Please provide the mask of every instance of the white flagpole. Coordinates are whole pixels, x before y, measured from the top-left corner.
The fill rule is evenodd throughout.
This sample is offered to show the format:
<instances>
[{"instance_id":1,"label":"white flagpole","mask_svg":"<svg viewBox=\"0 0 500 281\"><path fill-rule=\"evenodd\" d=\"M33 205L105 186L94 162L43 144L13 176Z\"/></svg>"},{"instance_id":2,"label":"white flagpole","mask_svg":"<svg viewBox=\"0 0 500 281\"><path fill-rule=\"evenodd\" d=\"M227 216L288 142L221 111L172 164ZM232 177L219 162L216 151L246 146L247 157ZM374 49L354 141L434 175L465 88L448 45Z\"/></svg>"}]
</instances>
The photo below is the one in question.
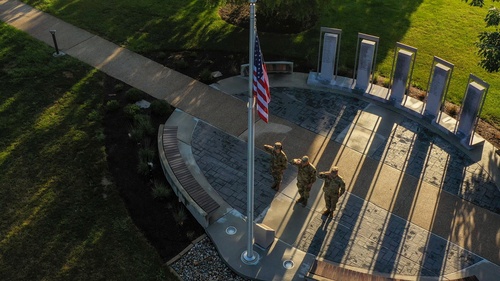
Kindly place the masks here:
<instances>
[{"instance_id":1,"label":"white flagpole","mask_svg":"<svg viewBox=\"0 0 500 281\"><path fill-rule=\"evenodd\" d=\"M249 0L250 6L250 14L249 59L248 104L248 138L247 187L247 250L243 252L241 257L243 262L247 264L257 264L259 259L258 253L253 251L254 235L253 227L254 213L254 134L255 100L253 94L253 79L255 34L255 4L256 0Z\"/></svg>"}]
</instances>

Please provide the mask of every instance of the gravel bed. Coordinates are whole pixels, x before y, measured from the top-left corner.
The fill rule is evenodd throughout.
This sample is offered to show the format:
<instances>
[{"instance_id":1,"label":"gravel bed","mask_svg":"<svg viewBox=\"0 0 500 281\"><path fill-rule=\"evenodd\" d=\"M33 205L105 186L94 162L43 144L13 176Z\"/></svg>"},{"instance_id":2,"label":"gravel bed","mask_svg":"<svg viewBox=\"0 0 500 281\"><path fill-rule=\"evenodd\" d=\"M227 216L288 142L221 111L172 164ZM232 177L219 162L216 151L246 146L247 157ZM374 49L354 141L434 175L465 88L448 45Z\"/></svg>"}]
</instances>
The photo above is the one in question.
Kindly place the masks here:
<instances>
[{"instance_id":1,"label":"gravel bed","mask_svg":"<svg viewBox=\"0 0 500 281\"><path fill-rule=\"evenodd\" d=\"M194 245L191 249L176 261L169 266L185 281L213 280L242 281L251 280L240 277L232 271L220 257L215 247L209 238L205 237Z\"/></svg>"}]
</instances>

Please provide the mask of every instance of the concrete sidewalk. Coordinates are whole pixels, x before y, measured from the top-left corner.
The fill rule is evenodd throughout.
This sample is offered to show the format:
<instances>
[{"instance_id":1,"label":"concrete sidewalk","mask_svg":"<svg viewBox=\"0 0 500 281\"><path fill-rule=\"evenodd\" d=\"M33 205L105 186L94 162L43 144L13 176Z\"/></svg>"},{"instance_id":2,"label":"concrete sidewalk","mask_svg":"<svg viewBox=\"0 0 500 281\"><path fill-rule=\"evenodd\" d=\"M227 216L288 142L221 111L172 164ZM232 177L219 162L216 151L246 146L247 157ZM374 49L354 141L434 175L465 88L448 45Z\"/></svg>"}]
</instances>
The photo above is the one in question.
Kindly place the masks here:
<instances>
[{"instance_id":1,"label":"concrete sidewalk","mask_svg":"<svg viewBox=\"0 0 500 281\"><path fill-rule=\"evenodd\" d=\"M276 195L268 186L270 179L266 169L266 155L261 151L257 152L256 194L260 201L256 201L257 220L276 230L276 241L268 251L260 250L261 259L257 265L244 265L240 257L246 246L245 225L245 178L234 176L236 171L246 172L241 149L245 149L247 124L245 94L248 83L244 77L232 77L210 87L85 31L14 0L0 0L0 19L50 45L52 40L49 30L56 29L60 48L64 52L156 98L165 100L179 109L167 122L191 118L196 125L192 128L191 151L201 174L230 207L219 220L206 229L222 256L233 270L244 276L266 280L301 280L315 258L319 257L367 272L376 272L422 280L422 275L444 280L462 275L474 274L481 280L497 280L500 275L500 226L498 185L500 160L492 144L486 143L481 150L463 151L409 119L389 109L333 91L319 91L306 86L307 74L278 75L270 77L273 94L271 123L256 122L256 147L281 140L290 159L308 154L320 171L337 164L348 185L348 192L339 203L340 207L332 219L326 220L319 215L323 205L320 180L315 184L308 208L297 207L293 203L296 193L293 168L288 168L284 188ZM284 260L292 260L296 264L291 270L282 267ZM229 236L224 231L229 226L237 227L237 234ZM223 141L232 145L227 147L211 144ZM235 159L236 168L227 165L229 159Z\"/></svg>"}]
</instances>

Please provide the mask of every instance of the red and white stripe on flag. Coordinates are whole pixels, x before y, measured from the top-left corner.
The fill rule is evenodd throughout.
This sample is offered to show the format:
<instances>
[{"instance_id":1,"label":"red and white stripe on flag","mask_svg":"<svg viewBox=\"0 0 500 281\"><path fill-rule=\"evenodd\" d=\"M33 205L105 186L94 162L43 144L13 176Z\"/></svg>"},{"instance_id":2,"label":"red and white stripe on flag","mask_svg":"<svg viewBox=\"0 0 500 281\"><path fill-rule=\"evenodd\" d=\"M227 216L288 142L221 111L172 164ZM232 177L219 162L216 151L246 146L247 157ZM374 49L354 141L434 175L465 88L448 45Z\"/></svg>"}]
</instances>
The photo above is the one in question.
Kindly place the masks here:
<instances>
[{"instance_id":1,"label":"red and white stripe on flag","mask_svg":"<svg viewBox=\"0 0 500 281\"><path fill-rule=\"evenodd\" d=\"M253 93L256 97L257 103L257 111L261 119L267 123L268 123L268 116L269 112L268 107L271 99L269 86L269 82L266 68L261 51L259 40L256 34L255 40L254 57L253 80Z\"/></svg>"}]
</instances>

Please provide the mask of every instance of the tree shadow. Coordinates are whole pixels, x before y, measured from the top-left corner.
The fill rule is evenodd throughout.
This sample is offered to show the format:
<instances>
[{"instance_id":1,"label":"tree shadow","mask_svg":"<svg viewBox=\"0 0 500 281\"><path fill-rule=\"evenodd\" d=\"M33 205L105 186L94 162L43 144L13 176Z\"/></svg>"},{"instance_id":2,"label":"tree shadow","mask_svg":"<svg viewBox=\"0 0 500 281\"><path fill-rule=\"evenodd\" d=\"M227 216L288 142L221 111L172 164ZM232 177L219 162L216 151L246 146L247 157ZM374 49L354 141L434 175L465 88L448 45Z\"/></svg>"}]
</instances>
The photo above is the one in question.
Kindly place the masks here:
<instances>
[{"instance_id":1,"label":"tree shadow","mask_svg":"<svg viewBox=\"0 0 500 281\"><path fill-rule=\"evenodd\" d=\"M196 50L202 48L206 50L230 50L235 53L246 53L248 49L248 30L228 24L217 15L218 7L207 5L203 1L175 2L167 5L163 3L150 1L142 3L130 2L110 3L109 6L98 2L85 0L76 0L69 3L62 1L55 2L46 7L43 1L35 0L27 0L26 3L43 8L53 15L128 48L136 52L147 53L159 50ZM402 39L409 27L411 14L416 11L422 1L403 0L396 3L378 0L369 0L350 2L336 0L319 7L321 14L317 25L307 31L297 34L261 33L260 38L264 53L271 57L297 58L307 59L313 66L317 60L318 32L320 26L334 27L342 29L344 34L341 47L340 65L352 68L354 63L358 32L365 33L381 37L378 53L379 62L394 48L394 44Z\"/></svg>"},{"instance_id":2,"label":"tree shadow","mask_svg":"<svg viewBox=\"0 0 500 281\"><path fill-rule=\"evenodd\" d=\"M322 26L332 27L342 29L342 41L340 47L339 65L352 69L354 66L358 32L372 35L380 37L377 57L377 61L382 61L387 55L393 51L395 47L395 43L401 41L411 24L410 17L418 8L422 4L423 0L411 1L413 0L396 1L396 2L376 0L356 1L347 1L335 0L326 7L329 11L330 18L326 19L322 18L321 21ZM316 29L313 33L317 33Z\"/></svg>"}]
</instances>

